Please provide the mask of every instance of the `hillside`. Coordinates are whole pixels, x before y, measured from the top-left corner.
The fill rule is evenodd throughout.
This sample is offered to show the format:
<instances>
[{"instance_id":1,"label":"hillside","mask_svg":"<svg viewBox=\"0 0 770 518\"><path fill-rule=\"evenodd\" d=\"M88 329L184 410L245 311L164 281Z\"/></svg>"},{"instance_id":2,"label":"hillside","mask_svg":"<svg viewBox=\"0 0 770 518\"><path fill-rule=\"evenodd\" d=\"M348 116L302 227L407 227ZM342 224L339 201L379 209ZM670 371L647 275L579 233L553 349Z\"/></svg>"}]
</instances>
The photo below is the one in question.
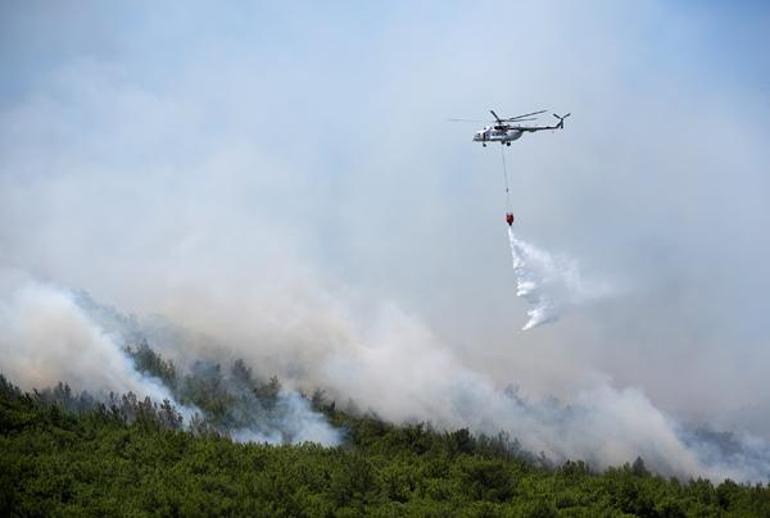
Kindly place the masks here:
<instances>
[{"instance_id":1,"label":"hillside","mask_svg":"<svg viewBox=\"0 0 770 518\"><path fill-rule=\"evenodd\" d=\"M770 488L761 485L749 486L726 481L716 486L704 479L684 483L650 474L641 461L594 474L579 460L551 468L519 450L507 437L473 437L465 430L440 433L423 424L392 426L372 416L356 416L337 410L333 404L323 404L323 410L334 425L347 431L343 446L327 448L311 444L274 446L253 443L239 444L203 426L194 431L181 429L172 409L124 396L122 406L98 404L70 411L48 391L25 394L2 377L0 384L0 514L8 516L77 515L130 515L353 516L358 515L491 516L770 516Z\"/></svg>"}]
</instances>

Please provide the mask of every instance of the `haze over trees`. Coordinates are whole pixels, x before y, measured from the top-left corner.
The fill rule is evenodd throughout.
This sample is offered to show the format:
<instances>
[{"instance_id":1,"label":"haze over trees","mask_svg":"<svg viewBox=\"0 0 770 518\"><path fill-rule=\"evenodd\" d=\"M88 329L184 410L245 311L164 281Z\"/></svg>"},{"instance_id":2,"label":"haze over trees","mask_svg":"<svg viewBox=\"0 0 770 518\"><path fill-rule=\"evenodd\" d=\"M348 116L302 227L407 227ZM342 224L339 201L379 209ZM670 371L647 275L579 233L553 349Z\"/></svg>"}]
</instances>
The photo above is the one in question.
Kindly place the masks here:
<instances>
[{"instance_id":1,"label":"haze over trees","mask_svg":"<svg viewBox=\"0 0 770 518\"><path fill-rule=\"evenodd\" d=\"M439 431L425 423L389 424L371 414L341 410L319 390L302 399L341 433L342 443L334 448L297 440L279 426L281 389L279 379L259 380L242 360L235 360L226 373L219 364L197 364L191 373L181 375L172 363L161 358L144 342L127 350L139 371L163 380L182 404L199 409L187 423L170 401L158 402L129 393L101 399L85 392L76 393L65 383L26 394L0 375L0 515L98 514L119 515L142 513L166 515L335 516L379 515L472 516L770 516L770 487L738 484L728 479L717 485L705 479L684 481L662 478L649 470L642 459L597 474L582 460L570 460L560 465L521 449L517 441L505 434L475 436L466 429ZM259 426L281 431L279 444L233 441L231 430Z\"/></svg>"}]
</instances>

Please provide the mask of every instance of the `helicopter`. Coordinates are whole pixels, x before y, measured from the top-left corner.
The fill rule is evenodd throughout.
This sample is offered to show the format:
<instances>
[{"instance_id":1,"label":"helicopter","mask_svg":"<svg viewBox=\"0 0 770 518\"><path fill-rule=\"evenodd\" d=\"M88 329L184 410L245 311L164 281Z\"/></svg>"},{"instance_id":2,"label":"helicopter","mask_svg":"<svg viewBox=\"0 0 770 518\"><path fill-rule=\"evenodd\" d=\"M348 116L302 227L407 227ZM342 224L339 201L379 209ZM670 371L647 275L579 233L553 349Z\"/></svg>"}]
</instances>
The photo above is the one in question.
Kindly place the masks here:
<instances>
[{"instance_id":1,"label":"helicopter","mask_svg":"<svg viewBox=\"0 0 770 518\"><path fill-rule=\"evenodd\" d=\"M501 118L496 114L494 110L489 110L494 118L493 124L485 127L474 134L473 141L482 143L485 148L488 142L499 142L503 145L510 146L512 142L520 138L524 133L548 130L563 129L564 125L564 120L572 114L570 113L561 116L554 113L553 116L558 119L558 123L552 126L523 126L519 123L538 119L533 117L547 112L549 110L541 110L512 117L506 118ZM451 121L474 122L481 122L465 119L450 119Z\"/></svg>"}]
</instances>

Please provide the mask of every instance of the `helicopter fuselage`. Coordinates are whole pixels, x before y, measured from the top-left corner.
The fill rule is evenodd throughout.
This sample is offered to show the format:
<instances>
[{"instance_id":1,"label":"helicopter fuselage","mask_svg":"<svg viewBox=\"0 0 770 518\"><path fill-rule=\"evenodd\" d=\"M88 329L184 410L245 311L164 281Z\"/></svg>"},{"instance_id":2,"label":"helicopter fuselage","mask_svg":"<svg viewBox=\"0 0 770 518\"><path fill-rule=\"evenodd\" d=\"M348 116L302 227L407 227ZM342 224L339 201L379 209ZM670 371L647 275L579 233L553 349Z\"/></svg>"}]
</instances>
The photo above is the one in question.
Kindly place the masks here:
<instances>
[{"instance_id":1,"label":"helicopter fuselage","mask_svg":"<svg viewBox=\"0 0 770 518\"><path fill-rule=\"evenodd\" d=\"M514 141L518 139L523 135L523 131L514 127L503 128L489 127L485 127L485 128L475 133L473 140L475 142L480 142L484 143L489 142L498 142L505 143Z\"/></svg>"}]
</instances>

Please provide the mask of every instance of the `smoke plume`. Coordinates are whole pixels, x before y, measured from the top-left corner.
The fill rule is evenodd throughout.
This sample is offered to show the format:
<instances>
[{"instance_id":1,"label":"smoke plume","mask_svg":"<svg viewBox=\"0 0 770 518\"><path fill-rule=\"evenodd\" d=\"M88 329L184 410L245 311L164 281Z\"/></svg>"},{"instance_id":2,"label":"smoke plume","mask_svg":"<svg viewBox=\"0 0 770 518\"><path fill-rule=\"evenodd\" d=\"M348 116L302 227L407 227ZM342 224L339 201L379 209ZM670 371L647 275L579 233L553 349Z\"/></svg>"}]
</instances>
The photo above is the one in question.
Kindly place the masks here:
<instances>
[{"instance_id":1,"label":"smoke plume","mask_svg":"<svg viewBox=\"0 0 770 518\"><path fill-rule=\"evenodd\" d=\"M4 287L0 294L0 351L3 373L27 389L42 388L60 381L103 395L111 391L132 392L142 398L148 396L157 401L173 400L170 391L156 380L143 376L134 369L132 362L121 350L115 336L111 336L95 325L67 292L46 284L26 279L17 274L13 280L7 275L0 275L0 283Z\"/></svg>"},{"instance_id":2,"label":"smoke plume","mask_svg":"<svg viewBox=\"0 0 770 518\"><path fill-rule=\"evenodd\" d=\"M428 421L440 429L467 428L473 432L494 435L502 431L517 440L523 449L557 464L568 459L582 459L599 469L628 462L641 455L647 464L660 473L682 477L705 475L718 479L761 480L770 473L770 457L766 443L756 438L709 432L683 425L659 409L637 388L615 389L607 380L577 390L566 403L551 397L536 397L513 385L497 385L482 372L467 366L419 320L390 303L373 310L367 318L337 320L332 328L296 338L312 342L334 329L337 346L316 352L309 364L296 357L278 373L290 382L286 388L274 381L264 384L255 381L264 374L247 366L280 365L266 361L280 349L252 347L260 339L259 322L252 322L250 339L221 333L214 327L192 333L182 324L167 319L159 332L158 317L126 316L111 308L100 305L84 294L74 295L68 291L18 275L13 283L5 275L0 310L0 349L3 373L26 388L51 386L60 380L103 397L110 391L128 391L157 400L192 401L203 394L201 408L178 405L188 420L194 412L206 415L211 426L237 441L255 441L276 444L315 442L325 445L339 445L343 437L295 390L297 385L313 383L341 402L350 401L360 410L371 411L391 422ZM171 356L193 358L182 374L163 376L147 368L138 350L124 349L124 345L146 337L163 341L160 350ZM212 398L232 401L227 411L207 415L205 401ZM218 315L216 323L230 329L242 318L233 307L228 321Z\"/></svg>"},{"instance_id":3,"label":"smoke plume","mask_svg":"<svg viewBox=\"0 0 770 518\"><path fill-rule=\"evenodd\" d=\"M48 388L62 381L78 391L86 391L97 400L113 402L113 393L133 393L139 401L147 397L157 403L168 401L174 405L189 426L198 413L211 421L212 417L196 406L179 403L180 398L189 401L196 390L206 391L207 396L224 395L234 401L226 416L212 422L214 428L240 442L251 441L278 444L314 442L331 447L341 442L341 434L327 423L324 417L312 409L308 401L292 390L282 390L276 384L271 404L267 406L253 394L251 372L241 365L235 366L230 377L222 376L219 365L196 363L196 371L178 381L161 378L137 368L136 353L126 346L134 343L145 335L135 318L127 317L113 309L100 306L84 293L76 294L49 284L35 281L21 273L0 272L0 372L27 390Z\"/></svg>"}]
</instances>

